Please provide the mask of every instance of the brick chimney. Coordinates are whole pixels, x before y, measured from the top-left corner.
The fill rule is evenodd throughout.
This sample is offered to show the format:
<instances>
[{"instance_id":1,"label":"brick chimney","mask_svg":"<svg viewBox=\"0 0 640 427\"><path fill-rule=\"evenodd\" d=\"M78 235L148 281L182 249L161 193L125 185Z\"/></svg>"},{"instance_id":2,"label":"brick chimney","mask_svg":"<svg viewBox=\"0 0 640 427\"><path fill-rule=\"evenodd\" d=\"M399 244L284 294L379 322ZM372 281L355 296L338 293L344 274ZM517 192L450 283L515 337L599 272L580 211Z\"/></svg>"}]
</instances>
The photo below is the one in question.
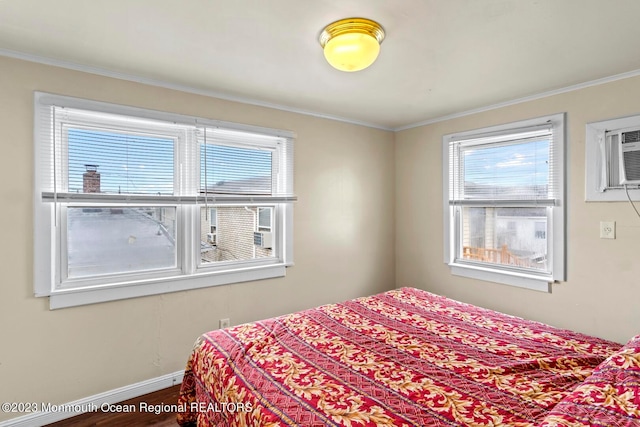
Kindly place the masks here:
<instances>
[{"instance_id":1,"label":"brick chimney","mask_svg":"<svg viewBox=\"0 0 640 427\"><path fill-rule=\"evenodd\" d=\"M100 193L100 174L101 173L97 172L98 165L93 165L85 164L86 171L83 175L83 193Z\"/></svg>"}]
</instances>

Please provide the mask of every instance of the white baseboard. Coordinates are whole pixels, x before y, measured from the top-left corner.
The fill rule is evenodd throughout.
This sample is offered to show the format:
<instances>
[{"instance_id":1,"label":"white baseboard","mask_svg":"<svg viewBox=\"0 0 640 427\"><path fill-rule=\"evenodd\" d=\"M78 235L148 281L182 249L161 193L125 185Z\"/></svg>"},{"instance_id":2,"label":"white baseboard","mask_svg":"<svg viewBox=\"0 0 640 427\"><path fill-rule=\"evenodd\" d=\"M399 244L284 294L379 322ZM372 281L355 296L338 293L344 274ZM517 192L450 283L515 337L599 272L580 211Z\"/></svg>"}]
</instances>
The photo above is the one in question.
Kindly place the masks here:
<instances>
[{"instance_id":1,"label":"white baseboard","mask_svg":"<svg viewBox=\"0 0 640 427\"><path fill-rule=\"evenodd\" d=\"M87 410L76 412L55 411L55 408L69 407L78 408L99 408L104 404L114 404L182 383L184 371L179 371L170 374L126 386L77 400L66 404L56 405L50 405L54 410L36 412L26 415L0 422L0 427L26 427L41 426L63 420L89 411ZM41 408L45 407L49 404L42 404Z\"/></svg>"}]
</instances>

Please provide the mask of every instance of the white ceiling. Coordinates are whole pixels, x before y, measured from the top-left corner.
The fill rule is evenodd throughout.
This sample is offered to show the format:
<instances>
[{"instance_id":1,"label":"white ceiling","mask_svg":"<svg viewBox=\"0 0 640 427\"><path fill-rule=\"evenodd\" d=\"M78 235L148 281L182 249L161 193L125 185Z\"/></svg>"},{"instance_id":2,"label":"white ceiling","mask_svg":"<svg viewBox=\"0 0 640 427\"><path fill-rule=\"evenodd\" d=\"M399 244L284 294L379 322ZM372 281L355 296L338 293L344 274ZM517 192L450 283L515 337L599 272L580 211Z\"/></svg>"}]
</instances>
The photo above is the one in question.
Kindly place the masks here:
<instances>
[{"instance_id":1,"label":"white ceiling","mask_svg":"<svg viewBox=\"0 0 640 427\"><path fill-rule=\"evenodd\" d=\"M316 114L388 129L394 129L626 73L640 74L640 0L55 0L0 0L0 55L19 57L248 102ZM333 69L325 62L317 37L324 26L336 20L354 16L372 19L382 24L387 34L378 59L369 69L347 74Z\"/></svg>"}]
</instances>

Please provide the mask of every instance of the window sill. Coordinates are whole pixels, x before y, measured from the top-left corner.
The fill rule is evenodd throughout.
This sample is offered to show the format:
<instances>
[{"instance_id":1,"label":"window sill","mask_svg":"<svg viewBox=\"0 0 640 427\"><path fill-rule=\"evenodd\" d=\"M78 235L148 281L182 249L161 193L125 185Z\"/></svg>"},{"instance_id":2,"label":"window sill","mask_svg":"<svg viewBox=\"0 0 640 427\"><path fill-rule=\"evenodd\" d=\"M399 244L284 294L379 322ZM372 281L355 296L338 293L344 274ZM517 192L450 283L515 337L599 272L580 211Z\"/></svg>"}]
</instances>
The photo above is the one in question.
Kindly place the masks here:
<instances>
[{"instance_id":1,"label":"window sill","mask_svg":"<svg viewBox=\"0 0 640 427\"><path fill-rule=\"evenodd\" d=\"M514 272L505 272L477 266L473 266L461 264L449 264L451 272L454 275L513 286L542 292L551 293L553 279L548 276L538 276L525 274Z\"/></svg>"},{"instance_id":2,"label":"window sill","mask_svg":"<svg viewBox=\"0 0 640 427\"><path fill-rule=\"evenodd\" d=\"M281 277L285 276L286 265L282 264L252 267L221 272L175 277L132 284L108 287L104 286L80 289L58 290L52 292L50 296L50 310L117 300L168 293L235 283Z\"/></svg>"}]
</instances>

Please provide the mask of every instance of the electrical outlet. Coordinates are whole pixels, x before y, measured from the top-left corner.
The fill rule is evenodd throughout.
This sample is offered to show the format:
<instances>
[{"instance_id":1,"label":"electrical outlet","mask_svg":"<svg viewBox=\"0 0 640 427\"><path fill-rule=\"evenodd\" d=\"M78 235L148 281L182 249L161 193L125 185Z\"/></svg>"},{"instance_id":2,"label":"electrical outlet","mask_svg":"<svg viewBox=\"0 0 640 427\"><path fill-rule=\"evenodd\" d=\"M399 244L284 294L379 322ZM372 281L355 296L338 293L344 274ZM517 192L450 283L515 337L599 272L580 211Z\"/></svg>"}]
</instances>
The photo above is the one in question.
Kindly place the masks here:
<instances>
[{"instance_id":1,"label":"electrical outlet","mask_svg":"<svg viewBox=\"0 0 640 427\"><path fill-rule=\"evenodd\" d=\"M224 318L219 320L219 328L222 329L230 327L230 319L228 318Z\"/></svg>"},{"instance_id":2,"label":"electrical outlet","mask_svg":"<svg viewBox=\"0 0 640 427\"><path fill-rule=\"evenodd\" d=\"M601 221L600 224L600 238L605 239L615 239L615 221Z\"/></svg>"}]
</instances>

